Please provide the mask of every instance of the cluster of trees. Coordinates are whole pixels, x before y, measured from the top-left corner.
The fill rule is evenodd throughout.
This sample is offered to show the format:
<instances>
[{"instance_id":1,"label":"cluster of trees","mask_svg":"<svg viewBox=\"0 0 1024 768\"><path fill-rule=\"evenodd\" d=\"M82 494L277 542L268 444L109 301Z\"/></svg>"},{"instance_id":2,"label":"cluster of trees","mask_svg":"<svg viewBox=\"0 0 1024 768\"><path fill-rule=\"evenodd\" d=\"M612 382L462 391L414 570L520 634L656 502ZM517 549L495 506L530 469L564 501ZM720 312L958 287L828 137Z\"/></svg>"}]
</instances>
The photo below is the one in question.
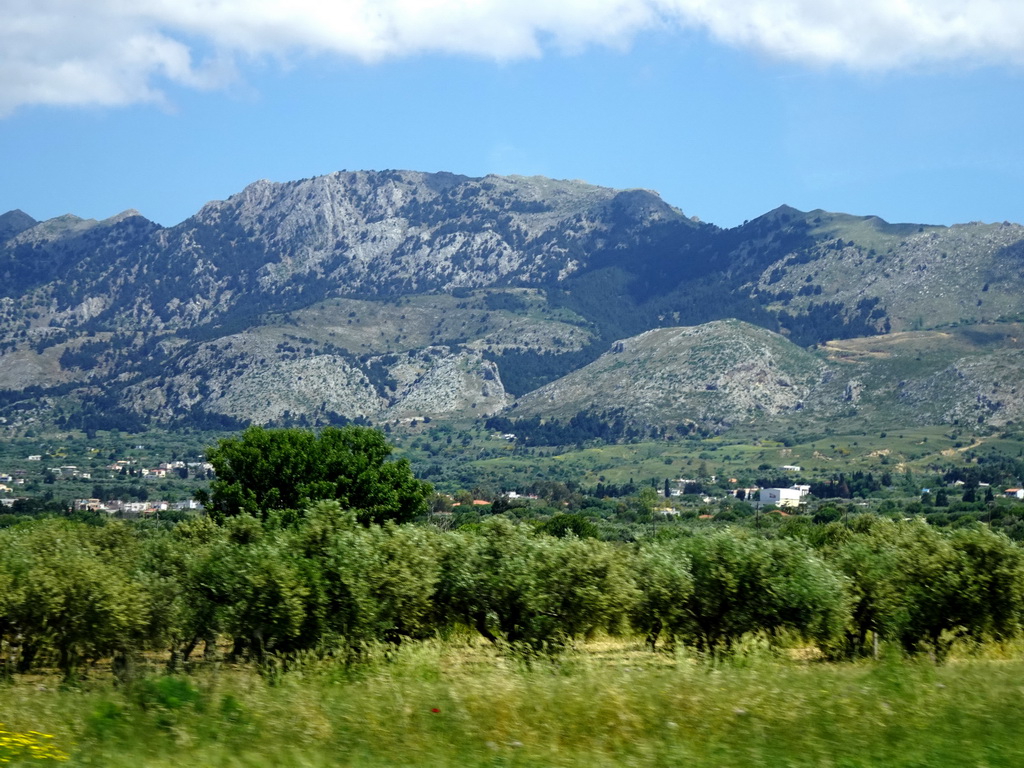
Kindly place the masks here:
<instances>
[{"instance_id":1,"label":"cluster of trees","mask_svg":"<svg viewBox=\"0 0 1024 768\"><path fill-rule=\"evenodd\" d=\"M499 353L486 352L484 356L498 366L500 376L506 391L516 396L523 395L595 360L607 349L607 344L597 343L579 350L562 352L550 351L539 352L531 349L506 349Z\"/></svg>"},{"instance_id":2,"label":"cluster of trees","mask_svg":"<svg viewBox=\"0 0 1024 768\"><path fill-rule=\"evenodd\" d=\"M61 369L78 369L84 371L93 370L99 363L99 356L109 347L107 342L88 342L81 343L77 348L66 347L59 360Z\"/></svg>"},{"instance_id":3,"label":"cluster of trees","mask_svg":"<svg viewBox=\"0 0 1024 768\"><path fill-rule=\"evenodd\" d=\"M965 466L951 467L941 476L946 485L959 481L964 483L965 489L977 490L980 483L995 485L1007 483L1016 483L1020 477L1024 477L1024 459L1019 455L1015 457L1004 454L994 453L981 454L969 451L968 456L977 462Z\"/></svg>"},{"instance_id":4,"label":"cluster of trees","mask_svg":"<svg viewBox=\"0 0 1024 768\"><path fill-rule=\"evenodd\" d=\"M0 531L0 643L8 674L54 664L70 678L83 663L112 657L118 670L143 649L169 650L172 665L186 662L201 643L208 658L229 647L232 658L259 662L300 652L344 653L351 660L372 643L404 643L466 627L511 653L554 653L597 631L644 633L651 646L681 643L710 654L728 653L745 634L761 633L772 642L812 644L836 659L870 653L875 636L941 657L954 638L1003 639L1019 634L1024 616L1024 550L1006 538L982 528L943 532L922 524L862 516L850 527L837 524L802 529L804 536L769 538L734 528L694 531L623 545L562 533L560 537L499 517L449 533L424 525L362 524L335 500L312 502L288 524L268 516L266 523L245 514L222 519L198 518L165 529L117 522L93 527L65 519L42 519Z\"/></svg>"},{"instance_id":5,"label":"cluster of trees","mask_svg":"<svg viewBox=\"0 0 1024 768\"><path fill-rule=\"evenodd\" d=\"M565 421L558 419L543 420L539 417L529 417L514 419L497 416L488 418L484 424L487 429L516 435L517 442L524 445L558 446L584 443L593 440L612 442L639 439L648 433L628 422L621 408L610 411L598 412L581 411Z\"/></svg>"},{"instance_id":6,"label":"cluster of trees","mask_svg":"<svg viewBox=\"0 0 1024 768\"><path fill-rule=\"evenodd\" d=\"M815 497L825 499L837 498L848 499L856 497L865 498L882 490L883 486L888 487L892 486L892 477L890 473L883 473L880 479L876 479L872 472L865 472L857 470L848 477L842 472L826 481L810 483L810 491Z\"/></svg>"},{"instance_id":7,"label":"cluster of trees","mask_svg":"<svg viewBox=\"0 0 1024 768\"><path fill-rule=\"evenodd\" d=\"M55 418L55 424L58 428L67 430L78 429L93 435L98 431L118 429L127 432L141 432L145 430L146 420L139 414L125 408L115 393L102 393L81 404L79 408Z\"/></svg>"}]
</instances>

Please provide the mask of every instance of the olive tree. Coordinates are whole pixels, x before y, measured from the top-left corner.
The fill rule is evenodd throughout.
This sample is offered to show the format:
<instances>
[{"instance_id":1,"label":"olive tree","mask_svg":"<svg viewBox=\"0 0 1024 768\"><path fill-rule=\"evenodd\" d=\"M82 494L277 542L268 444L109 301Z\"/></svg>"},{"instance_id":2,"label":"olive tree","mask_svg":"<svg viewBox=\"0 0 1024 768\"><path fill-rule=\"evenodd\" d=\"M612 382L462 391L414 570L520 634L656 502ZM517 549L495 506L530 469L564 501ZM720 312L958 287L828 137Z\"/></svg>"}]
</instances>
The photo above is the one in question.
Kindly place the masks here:
<instances>
[{"instance_id":1,"label":"olive tree","mask_svg":"<svg viewBox=\"0 0 1024 768\"><path fill-rule=\"evenodd\" d=\"M950 541L964 574L963 585L959 600L960 620L965 632L974 639L992 638L1002 640L1018 636L1024 621L1024 550L1004 535L985 528L957 530L950 535Z\"/></svg>"},{"instance_id":2,"label":"olive tree","mask_svg":"<svg viewBox=\"0 0 1024 768\"><path fill-rule=\"evenodd\" d=\"M683 601L683 618L679 632L685 641L710 653L729 652L736 641L746 633L763 630L774 636L779 630L792 630L814 641L825 642L839 630L846 612L844 586L840 577L804 543L793 540L767 540L730 528L681 540L681 551L689 559L693 590Z\"/></svg>"},{"instance_id":3,"label":"olive tree","mask_svg":"<svg viewBox=\"0 0 1024 768\"><path fill-rule=\"evenodd\" d=\"M0 626L7 631L7 642L20 645L20 669L25 672L32 667L40 653L52 652L58 667L67 679L72 678L81 662L128 651L142 642L145 630L147 596L139 584L133 580L116 553L105 551L93 541L97 529L70 521L50 519L3 531L0 535L0 572L7 587Z\"/></svg>"},{"instance_id":4,"label":"olive tree","mask_svg":"<svg viewBox=\"0 0 1024 768\"><path fill-rule=\"evenodd\" d=\"M674 645L675 638L684 631L690 618L686 607L694 589L693 578L690 569L690 560L683 541L677 540L645 542L634 554L632 564L639 597L632 607L630 619L633 626L645 635L647 642L653 651L662 634L666 635L669 646Z\"/></svg>"},{"instance_id":5,"label":"olive tree","mask_svg":"<svg viewBox=\"0 0 1024 768\"><path fill-rule=\"evenodd\" d=\"M224 628L234 639L233 656L245 651L261 663L267 653L294 650L302 646L301 635L308 613L309 588L303 573L302 564L277 541L269 538L249 545L231 547L222 563L225 591L229 599L224 608Z\"/></svg>"},{"instance_id":6,"label":"olive tree","mask_svg":"<svg viewBox=\"0 0 1024 768\"><path fill-rule=\"evenodd\" d=\"M633 587L620 558L610 545L593 540L559 539L539 534L502 518L492 518L473 531L460 531L448 537L442 561L439 601L442 611L475 629L489 641L515 649L538 651L559 651L574 639L602 628L612 628L624 614L633 598Z\"/></svg>"},{"instance_id":7,"label":"olive tree","mask_svg":"<svg viewBox=\"0 0 1024 768\"><path fill-rule=\"evenodd\" d=\"M947 653L952 642L957 636L1006 638L1018 634L1024 605L1024 554L1018 546L1002 535L979 529L958 531L950 535L918 523L893 526L896 566L891 574L900 600L895 619L898 639L909 653L925 648L941 659Z\"/></svg>"},{"instance_id":8,"label":"olive tree","mask_svg":"<svg viewBox=\"0 0 1024 768\"><path fill-rule=\"evenodd\" d=\"M354 513L342 509L336 501L322 501L311 506L293 538L295 550L310 566L312 598L320 626L320 634L352 649L370 641L400 642L407 638L423 638L433 633L437 621L435 595L440 575L438 535L427 529L394 525L362 527L357 523Z\"/></svg>"},{"instance_id":9,"label":"olive tree","mask_svg":"<svg viewBox=\"0 0 1024 768\"><path fill-rule=\"evenodd\" d=\"M901 611L900 596L894 575L898 566L897 551L891 536L892 522L880 522L871 533L853 534L826 551L829 562L844 575L849 603L849 611L846 624L836 644L828 650L833 654L844 656L856 656L866 653L868 636L871 632L876 639L896 636Z\"/></svg>"}]
</instances>

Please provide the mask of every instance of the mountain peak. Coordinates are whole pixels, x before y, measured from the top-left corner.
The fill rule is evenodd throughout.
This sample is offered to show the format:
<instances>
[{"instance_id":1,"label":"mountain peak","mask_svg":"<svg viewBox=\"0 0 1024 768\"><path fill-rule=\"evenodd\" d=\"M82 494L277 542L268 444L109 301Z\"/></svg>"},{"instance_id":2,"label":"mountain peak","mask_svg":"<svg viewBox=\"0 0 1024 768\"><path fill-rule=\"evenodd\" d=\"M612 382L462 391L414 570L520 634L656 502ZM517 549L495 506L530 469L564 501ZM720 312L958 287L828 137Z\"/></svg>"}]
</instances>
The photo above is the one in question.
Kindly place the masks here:
<instances>
[{"instance_id":1,"label":"mountain peak","mask_svg":"<svg viewBox=\"0 0 1024 768\"><path fill-rule=\"evenodd\" d=\"M35 225L38 222L33 218L19 209L15 209L0 215L0 242L7 240L28 229Z\"/></svg>"},{"instance_id":2,"label":"mountain peak","mask_svg":"<svg viewBox=\"0 0 1024 768\"><path fill-rule=\"evenodd\" d=\"M783 204L767 214L770 215L779 216L784 214L792 216L802 216L806 215L806 212L802 211L787 204Z\"/></svg>"},{"instance_id":3,"label":"mountain peak","mask_svg":"<svg viewBox=\"0 0 1024 768\"><path fill-rule=\"evenodd\" d=\"M140 218L146 220L139 211L133 208L129 208L113 216L106 219L102 222L105 225L114 225L126 220L134 218Z\"/></svg>"},{"instance_id":4,"label":"mountain peak","mask_svg":"<svg viewBox=\"0 0 1024 768\"><path fill-rule=\"evenodd\" d=\"M756 218L755 221L777 221L781 220L786 221L794 219L805 219L813 214L801 210L786 204L782 204L776 208Z\"/></svg>"}]
</instances>

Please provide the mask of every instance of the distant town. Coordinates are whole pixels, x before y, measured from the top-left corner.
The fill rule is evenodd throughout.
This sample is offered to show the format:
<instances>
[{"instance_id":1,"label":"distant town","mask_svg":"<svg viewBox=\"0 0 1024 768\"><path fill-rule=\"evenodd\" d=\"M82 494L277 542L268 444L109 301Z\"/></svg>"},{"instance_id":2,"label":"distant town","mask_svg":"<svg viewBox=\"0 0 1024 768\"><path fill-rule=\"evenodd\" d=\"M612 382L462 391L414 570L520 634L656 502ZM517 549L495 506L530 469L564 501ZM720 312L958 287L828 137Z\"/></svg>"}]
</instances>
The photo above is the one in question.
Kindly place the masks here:
<instances>
[{"instance_id":1,"label":"distant town","mask_svg":"<svg viewBox=\"0 0 1024 768\"><path fill-rule=\"evenodd\" d=\"M147 482L172 478L183 480L188 478L203 479L213 476L213 465L205 461L170 461L147 466L135 459L121 459L104 466L100 473L93 469L85 469L73 464L64 464L42 468L39 472L44 485L61 481L136 480ZM69 503L69 510L105 513L118 518L126 519L156 516L169 510L184 511L199 511L203 506L193 498L172 500L153 498L140 499L111 497L104 494L95 496L73 498ZM22 492L30 482L29 472L23 468L10 471L0 471L0 506L13 509L18 501L27 501L30 497ZM42 462L47 458L42 454L31 454L23 458L28 462ZM96 489L104 488L98 483Z\"/></svg>"}]
</instances>

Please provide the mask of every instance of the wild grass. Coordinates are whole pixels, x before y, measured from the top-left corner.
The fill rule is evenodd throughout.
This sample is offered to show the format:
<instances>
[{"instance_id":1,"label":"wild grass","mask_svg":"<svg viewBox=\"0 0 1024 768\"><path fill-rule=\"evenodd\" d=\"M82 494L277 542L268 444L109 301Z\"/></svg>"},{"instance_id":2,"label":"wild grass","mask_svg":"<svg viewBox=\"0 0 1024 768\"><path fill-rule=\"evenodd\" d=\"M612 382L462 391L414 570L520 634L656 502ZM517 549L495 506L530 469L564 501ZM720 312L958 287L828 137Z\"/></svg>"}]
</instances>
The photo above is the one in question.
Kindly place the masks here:
<instances>
[{"instance_id":1,"label":"wild grass","mask_svg":"<svg viewBox=\"0 0 1024 768\"><path fill-rule=\"evenodd\" d=\"M149 675L122 689L98 679L74 689L59 689L48 680L21 681L0 690L0 720L10 730L53 733L52 745L69 753L71 766L581 766L808 766L920 768L938 766L1018 766L1024 763L1024 662L1018 651L964 655L943 666L897 656L850 664L831 664L774 655L755 646L728 663L713 664L687 657L650 653L637 644L604 642L560 659L529 664L503 658L476 644L430 643L413 645L354 669L311 659L298 661L285 673L256 674L253 670L229 667L201 669L189 677Z\"/></svg>"}]
</instances>

